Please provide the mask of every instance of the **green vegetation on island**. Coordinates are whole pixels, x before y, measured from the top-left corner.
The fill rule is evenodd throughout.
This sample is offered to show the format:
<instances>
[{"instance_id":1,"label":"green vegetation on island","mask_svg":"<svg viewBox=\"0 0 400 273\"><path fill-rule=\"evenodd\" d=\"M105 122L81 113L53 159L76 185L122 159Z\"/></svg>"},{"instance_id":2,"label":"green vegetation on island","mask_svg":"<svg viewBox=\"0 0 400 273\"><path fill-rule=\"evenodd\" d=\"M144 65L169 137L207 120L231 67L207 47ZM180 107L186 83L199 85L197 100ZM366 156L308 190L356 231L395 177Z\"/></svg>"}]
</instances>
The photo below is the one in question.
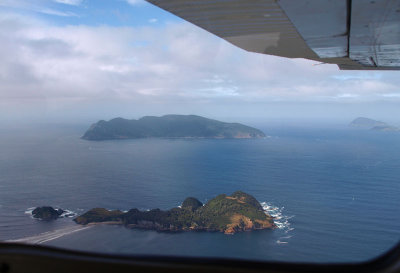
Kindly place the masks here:
<instances>
[{"instance_id":1,"label":"green vegetation on island","mask_svg":"<svg viewBox=\"0 0 400 273\"><path fill-rule=\"evenodd\" d=\"M88 140L134 139L137 138L262 138L266 135L260 130L238 123L228 123L210 119L194 115L166 115L161 117L147 116L141 118L137 120L133 119L131 120L120 118L116 118L109 121L102 120L92 125L81 138Z\"/></svg>"},{"instance_id":2,"label":"green vegetation on island","mask_svg":"<svg viewBox=\"0 0 400 273\"><path fill-rule=\"evenodd\" d=\"M237 232L260 229L276 228L273 217L267 214L263 209L259 202L252 196L241 191L237 191L231 195L222 194L210 200L204 206L197 198L190 197L184 200L182 206L165 211L158 209L154 209L147 211L139 211L137 208L124 212L117 210L112 211L102 208L95 208L74 219L76 223L84 225L94 223L103 223L122 224L129 228L135 228L148 229L160 231L218 231L227 234L232 234Z\"/></svg>"}]
</instances>

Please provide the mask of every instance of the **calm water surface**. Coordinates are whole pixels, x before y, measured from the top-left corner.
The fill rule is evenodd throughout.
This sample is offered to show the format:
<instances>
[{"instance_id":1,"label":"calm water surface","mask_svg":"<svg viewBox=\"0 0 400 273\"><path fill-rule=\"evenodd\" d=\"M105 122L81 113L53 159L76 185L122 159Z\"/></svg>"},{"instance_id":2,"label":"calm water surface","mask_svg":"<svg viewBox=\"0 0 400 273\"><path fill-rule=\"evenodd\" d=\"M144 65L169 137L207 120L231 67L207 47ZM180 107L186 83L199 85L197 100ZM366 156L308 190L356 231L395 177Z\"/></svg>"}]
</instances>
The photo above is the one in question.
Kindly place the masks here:
<instances>
[{"instance_id":1,"label":"calm water surface","mask_svg":"<svg viewBox=\"0 0 400 273\"><path fill-rule=\"evenodd\" d=\"M346 128L328 129L261 127L271 138L251 140L195 140L149 139L117 141L91 142L79 139L85 127L42 126L37 128L0 129L0 240L22 239L26 242L83 250L130 254L152 254L229 257L264 260L328 262L326 261L359 261L371 258L387 250L400 239L400 134L351 130ZM223 234L202 232L170 233L126 229L119 226L99 226L84 228L73 223L70 217L51 222L45 222L30 218L28 213L32 207L47 205L63 208L78 214L94 207L127 210L131 208L148 209L155 208L168 209L179 205L188 196L193 196L204 202L221 193L229 194L237 190L242 190L256 197L270 213L277 217L279 229L248 232L228 236Z\"/></svg>"}]
</instances>

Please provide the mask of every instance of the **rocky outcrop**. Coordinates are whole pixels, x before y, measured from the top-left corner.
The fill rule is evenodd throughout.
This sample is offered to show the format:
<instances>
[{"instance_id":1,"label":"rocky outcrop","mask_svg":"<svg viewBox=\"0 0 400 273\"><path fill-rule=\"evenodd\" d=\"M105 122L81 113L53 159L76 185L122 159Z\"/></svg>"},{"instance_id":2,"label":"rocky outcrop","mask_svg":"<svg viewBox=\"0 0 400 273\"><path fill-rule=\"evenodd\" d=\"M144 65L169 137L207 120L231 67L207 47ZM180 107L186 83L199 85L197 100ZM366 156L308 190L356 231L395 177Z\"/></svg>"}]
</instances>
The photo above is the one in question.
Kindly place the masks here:
<instances>
[{"instance_id":1,"label":"rocky outcrop","mask_svg":"<svg viewBox=\"0 0 400 273\"><path fill-rule=\"evenodd\" d=\"M32 212L32 216L39 219L48 221L57 219L58 218L64 213L64 210L60 209L54 209L53 207L47 206L42 206L44 207L39 207L35 208Z\"/></svg>"}]
</instances>

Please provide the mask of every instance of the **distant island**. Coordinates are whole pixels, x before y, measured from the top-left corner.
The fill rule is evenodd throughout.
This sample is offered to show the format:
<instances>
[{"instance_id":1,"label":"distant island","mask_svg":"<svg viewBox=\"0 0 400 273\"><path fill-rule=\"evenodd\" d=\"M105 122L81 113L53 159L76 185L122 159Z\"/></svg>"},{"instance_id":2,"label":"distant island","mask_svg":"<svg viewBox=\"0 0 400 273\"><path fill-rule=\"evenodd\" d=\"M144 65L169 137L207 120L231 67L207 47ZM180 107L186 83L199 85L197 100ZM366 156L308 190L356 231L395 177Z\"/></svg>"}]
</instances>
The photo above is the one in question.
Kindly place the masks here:
<instances>
[{"instance_id":1,"label":"distant island","mask_svg":"<svg viewBox=\"0 0 400 273\"><path fill-rule=\"evenodd\" d=\"M133 119L130 120L121 118L115 118L109 121L101 120L91 126L85 133L82 138L86 140L101 140L124 139L149 138L261 138L266 136L261 130L238 123L228 123L193 115L166 115L161 117L149 116L143 117L137 120Z\"/></svg>"},{"instance_id":2,"label":"distant island","mask_svg":"<svg viewBox=\"0 0 400 273\"><path fill-rule=\"evenodd\" d=\"M368 129L376 131L386 131L390 132L395 131L400 131L400 128L393 126L390 125L384 122L371 119L363 117L358 117L350 123L350 126L355 128Z\"/></svg>"},{"instance_id":3,"label":"distant island","mask_svg":"<svg viewBox=\"0 0 400 273\"><path fill-rule=\"evenodd\" d=\"M238 232L262 229L271 229L276 227L272 216L268 215L257 200L252 196L241 191L236 191L231 195L221 194L207 202L204 206L197 198L190 197L186 198L181 206L165 211L158 209L154 209L147 211L140 211L135 208L125 212L118 210L109 210L102 208L94 208L74 219L75 222L82 225L103 223L110 224L118 224L123 225L129 228L136 228L163 231L213 231L222 232L226 234L232 234Z\"/></svg>"}]
</instances>

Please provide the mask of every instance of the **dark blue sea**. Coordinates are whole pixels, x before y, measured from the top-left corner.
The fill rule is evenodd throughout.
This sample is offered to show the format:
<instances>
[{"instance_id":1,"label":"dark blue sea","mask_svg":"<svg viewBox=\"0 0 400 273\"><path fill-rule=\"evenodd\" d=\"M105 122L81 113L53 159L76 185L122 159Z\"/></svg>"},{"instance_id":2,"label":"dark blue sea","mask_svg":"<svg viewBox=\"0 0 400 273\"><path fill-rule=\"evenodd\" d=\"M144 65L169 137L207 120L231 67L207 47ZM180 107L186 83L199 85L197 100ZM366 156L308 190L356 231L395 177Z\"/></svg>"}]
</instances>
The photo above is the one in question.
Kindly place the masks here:
<instances>
[{"instance_id":1,"label":"dark blue sea","mask_svg":"<svg viewBox=\"0 0 400 273\"><path fill-rule=\"evenodd\" d=\"M349 129L345 126L302 127L258 125L269 138L248 140L176 139L150 139L92 142L79 139L88 126L54 125L1 127L0 136L0 240L14 240L25 243L41 244L71 249L112 253L228 257L257 260L325 262L363 261L378 256L393 246L400 240L400 134ZM204 202L222 193L230 194L238 189L256 197L276 219L279 229L248 232L231 235L203 232L163 233L103 225L84 227L74 224L70 216L49 222L33 219L29 214L33 207L47 205L65 209L74 214L80 214L94 207L127 210L131 208L147 209L156 208L167 209L178 206L187 196L193 196Z\"/></svg>"}]
</instances>

